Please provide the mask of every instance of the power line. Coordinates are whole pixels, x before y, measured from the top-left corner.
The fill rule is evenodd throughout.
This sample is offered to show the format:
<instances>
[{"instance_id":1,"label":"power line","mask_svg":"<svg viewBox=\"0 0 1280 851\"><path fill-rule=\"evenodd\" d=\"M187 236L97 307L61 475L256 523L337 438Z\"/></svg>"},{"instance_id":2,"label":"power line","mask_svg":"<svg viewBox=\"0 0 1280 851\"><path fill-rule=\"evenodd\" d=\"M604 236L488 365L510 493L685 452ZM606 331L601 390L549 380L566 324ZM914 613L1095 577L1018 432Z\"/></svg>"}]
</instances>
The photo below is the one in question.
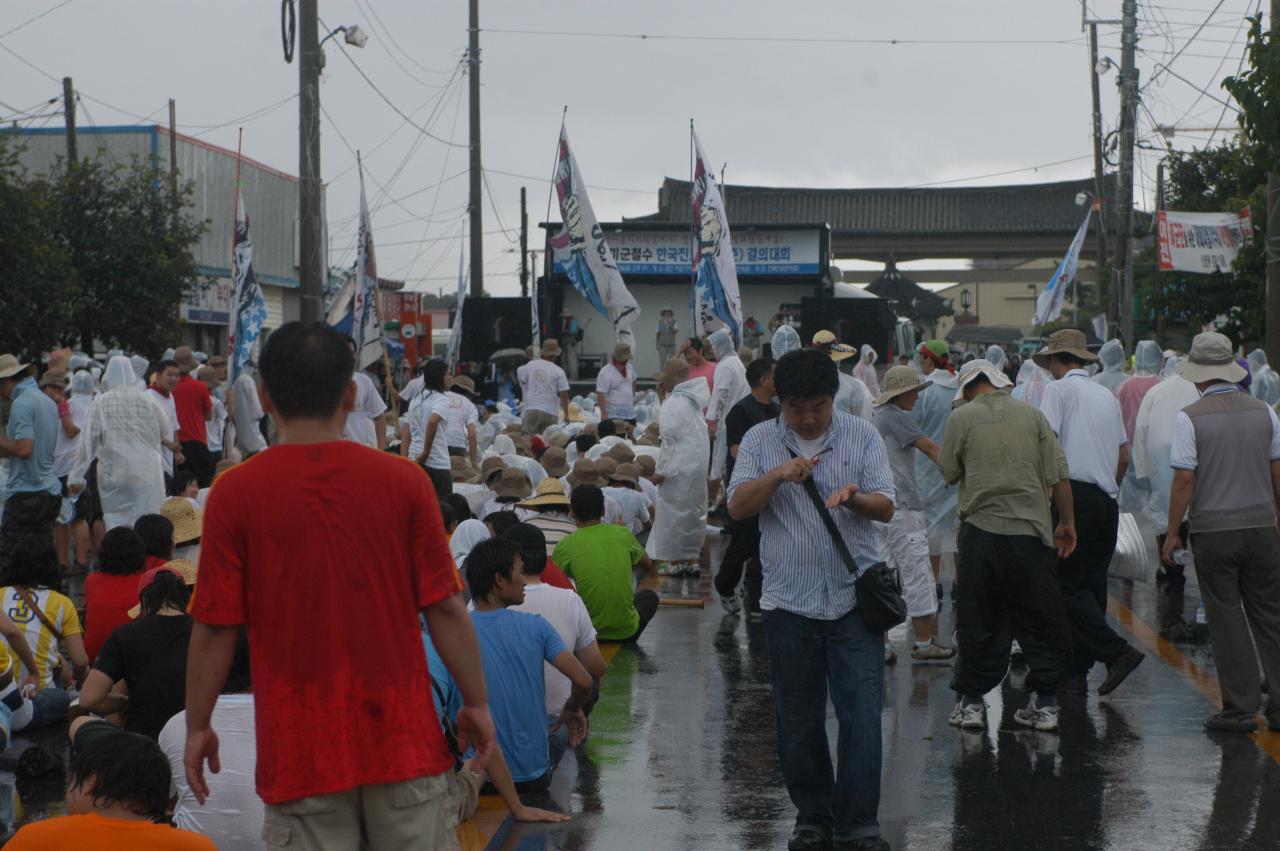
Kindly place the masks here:
<instances>
[{"instance_id":1,"label":"power line","mask_svg":"<svg viewBox=\"0 0 1280 851\"><path fill-rule=\"evenodd\" d=\"M1169 66L1173 64L1195 40L1222 6L1226 0L1218 0L1212 11L1211 10L1205 20L1185 42L1168 62L1157 65L1157 69L1150 79L1143 85L1140 91L1144 90L1158 80L1161 70L1169 71Z\"/></svg>"},{"instance_id":2,"label":"power line","mask_svg":"<svg viewBox=\"0 0 1280 851\"><path fill-rule=\"evenodd\" d=\"M1164 69L1169 75L1182 82L1199 92L1204 96L1238 113L1239 109L1221 98L1209 93L1205 88L1200 86L1166 66ZM1140 47L1139 52L1145 53Z\"/></svg>"},{"instance_id":3,"label":"power line","mask_svg":"<svg viewBox=\"0 0 1280 851\"><path fill-rule=\"evenodd\" d=\"M814 44L821 43L898 46L949 45L987 46L1000 45L1079 45L1083 43L1079 38L1061 39L879 39L814 36L810 37L790 36L739 36L691 35L664 33L638 33L587 31L564 31L484 28L482 32L495 34L558 37L688 41L776 43Z\"/></svg>"},{"instance_id":4,"label":"power line","mask_svg":"<svg viewBox=\"0 0 1280 851\"><path fill-rule=\"evenodd\" d=\"M180 128L194 128L200 131L189 135L199 137L210 133L215 130L233 126L237 126L254 121L274 112L299 97L298 93L294 92L283 99L227 121L214 124L179 124Z\"/></svg>"},{"instance_id":5,"label":"power line","mask_svg":"<svg viewBox=\"0 0 1280 851\"><path fill-rule=\"evenodd\" d=\"M1092 153L1082 156L1010 170L966 177L916 184L902 187L908 189L921 188L972 181L1027 172L1088 159L1092 159Z\"/></svg>"},{"instance_id":6,"label":"power line","mask_svg":"<svg viewBox=\"0 0 1280 851\"><path fill-rule=\"evenodd\" d=\"M1218 80L1223 66L1229 57L1236 44L1244 33L1248 18L1241 19L1237 27L1236 35L1231 48L1226 51L1213 72L1212 79ZM1193 102L1174 123L1174 127L1187 118L1204 97L1203 90ZM1257 0L1255 7L1255 14L1260 8L1261 0ZM1240 57L1242 63L1245 55L1243 50ZM1209 88L1206 83L1205 89Z\"/></svg>"},{"instance_id":7,"label":"power line","mask_svg":"<svg viewBox=\"0 0 1280 851\"><path fill-rule=\"evenodd\" d=\"M390 28L386 26L373 8L373 4L369 2L368 7L359 0L355 0L356 5L360 10L370 28L375 33L375 39L387 53L395 64L411 79L417 84L426 88L442 88L444 84L438 84L428 83L420 79L401 63L394 52L387 46L388 42L420 69L429 73L447 74L449 70L438 70L426 69L414 60L411 55L402 49L391 34ZM377 25L373 22L377 19Z\"/></svg>"},{"instance_id":8,"label":"power line","mask_svg":"<svg viewBox=\"0 0 1280 851\"><path fill-rule=\"evenodd\" d=\"M10 29L0 34L0 40L40 20L72 2L74 0L62 0L64 1Z\"/></svg>"},{"instance_id":9,"label":"power line","mask_svg":"<svg viewBox=\"0 0 1280 851\"><path fill-rule=\"evenodd\" d=\"M550 177L540 177L485 167L484 172L498 175L543 183L550 183ZM587 188L603 191L651 195L654 190L648 189L638 189L614 187L591 184L586 184Z\"/></svg>"}]
</instances>

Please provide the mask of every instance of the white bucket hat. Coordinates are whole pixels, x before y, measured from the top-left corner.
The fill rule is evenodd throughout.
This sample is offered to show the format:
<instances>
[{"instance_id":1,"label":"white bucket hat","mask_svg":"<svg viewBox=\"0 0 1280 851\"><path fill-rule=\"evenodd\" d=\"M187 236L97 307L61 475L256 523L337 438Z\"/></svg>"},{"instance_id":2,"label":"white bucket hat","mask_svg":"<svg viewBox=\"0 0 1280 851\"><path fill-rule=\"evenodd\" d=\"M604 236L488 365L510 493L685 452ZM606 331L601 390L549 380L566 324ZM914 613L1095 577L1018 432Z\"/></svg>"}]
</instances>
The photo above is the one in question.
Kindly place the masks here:
<instances>
[{"instance_id":1,"label":"white bucket hat","mask_svg":"<svg viewBox=\"0 0 1280 851\"><path fill-rule=\"evenodd\" d=\"M1176 366L1176 373L1193 384L1218 380L1239 384L1248 374L1247 370L1236 362L1232 344L1226 336L1215 332L1206 332L1195 336L1188 357Z\"/></svg>"},{"instance_id":2,"label":"white bucket hat","mask_svg":"<svg viewBox=\"0 0 1280 851\"><path fill-rule=\"evenodd\" d=\"M993 386L999 389L1010 387L1012 383L1006 375L989 361L985 359L975 359L964 364L959 371L957 382L957 390L954 402L960 402L964 400L964 388L980 375L985 376Z\"/></svg>"}]
</instances>

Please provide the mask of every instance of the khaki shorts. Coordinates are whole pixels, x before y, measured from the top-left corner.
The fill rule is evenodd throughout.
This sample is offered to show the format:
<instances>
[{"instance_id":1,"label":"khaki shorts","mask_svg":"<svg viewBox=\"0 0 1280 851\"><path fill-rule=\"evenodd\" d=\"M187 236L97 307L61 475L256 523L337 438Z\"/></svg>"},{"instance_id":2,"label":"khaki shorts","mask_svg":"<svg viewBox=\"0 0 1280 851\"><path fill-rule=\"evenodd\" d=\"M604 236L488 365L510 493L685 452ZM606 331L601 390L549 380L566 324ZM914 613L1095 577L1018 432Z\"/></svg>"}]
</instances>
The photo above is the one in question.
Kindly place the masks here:
<instances>
[{"instance_id":1,"label":"khaki shorts","mask_svg":"<svg viewBox=\"0 0 1280 851\"><path fill-rule=\"evenodd\" d=\"M527 433L531 435L540 434L547 428L560 422L557 415L538 410L530 410L524 412L522 419L522 426Z\"/></svg>"},{"instance_id":2,"label":"khaki shorts","mask_svg":"<svg viewBox=\"0 0 1280 851\"><path fill-rule=\"evenodd\" d=\"M447 851L457 848L458 792L453 770L438 775L421 777L397 783L366 786L328 795L309 797L266 807L262 837L267 847L327 851L331 849L398 849L402 851Z\"/></svg>"}]
</instances>

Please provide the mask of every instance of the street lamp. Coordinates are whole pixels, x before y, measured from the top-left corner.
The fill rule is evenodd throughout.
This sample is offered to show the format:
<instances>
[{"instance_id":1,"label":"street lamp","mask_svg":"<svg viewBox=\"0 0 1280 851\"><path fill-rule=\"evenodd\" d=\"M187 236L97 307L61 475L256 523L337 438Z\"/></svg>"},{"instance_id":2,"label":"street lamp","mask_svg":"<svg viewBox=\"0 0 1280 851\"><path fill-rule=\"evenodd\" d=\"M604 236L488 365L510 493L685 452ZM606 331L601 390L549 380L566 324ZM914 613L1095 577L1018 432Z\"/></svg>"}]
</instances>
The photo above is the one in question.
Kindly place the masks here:
<instances>
[{"instance_id":1,"label":"street lamp","mask_svg":"<svg viewBox=\"0 0 1280 851\"><path fill-rule=\"evenodd\" d=\"M972 305L972 296L968 288L964 288L960 294L960 302L962 307L966 314L968 313L970 308Z\"/></svg>"},{"instance_id":2,"label":"street lamp","mask_svg":"<svg viewBox=\"0 0 1280 851\"><path fill-rule=\"evenodd\" d=\"M362 48L367 44L368 36L358 25L353 25L349 27L345 26L339 26L332 31L321 40L320 45L340 32L344 34L344 40L346 44L358 48Z\"/></svg>"}]
</instances>

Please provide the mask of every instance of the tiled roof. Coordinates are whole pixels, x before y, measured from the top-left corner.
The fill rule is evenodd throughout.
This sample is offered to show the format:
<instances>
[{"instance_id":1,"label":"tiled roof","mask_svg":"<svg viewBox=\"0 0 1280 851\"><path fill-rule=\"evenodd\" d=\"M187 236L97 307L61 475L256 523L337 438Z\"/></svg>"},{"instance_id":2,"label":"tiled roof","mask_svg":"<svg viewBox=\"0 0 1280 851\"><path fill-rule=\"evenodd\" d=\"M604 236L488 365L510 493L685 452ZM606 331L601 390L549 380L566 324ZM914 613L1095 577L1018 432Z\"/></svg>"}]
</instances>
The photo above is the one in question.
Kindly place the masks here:
<instances>
[{"instance_id":1,"label":"tiled roof","mask_svg":"<svg viewBox=\"0 0 1280 851\"><path fill-rule=\"evenodd\" d=\"M870 283L866 290L882 298L891 299L897 302L900 310L912 319L933 320L953 313L950 301L921 287L902 273L891 260L883 273Z\"/></svg>"},{"instance_id":2,"label":"tiled roof","mask_svg":"<svg viewBox=\"0 0 1280 851\"><path fill-rule=\"evenodd\" d=\"M884 188L849 189L786 188L730 185L723 188L730 221L750 224L829 223L834 234L963 236L967 235L1075 233L1086 211L1075 203L1079 191L1093 192L1093 178L1052 183L983 187ZM688 223L690 219L689 182L666 177L659 194L659 212L628 221ZM1114 185L1114 178L1108 175L1108 185Z\"/></svg>"}]
</instances>

